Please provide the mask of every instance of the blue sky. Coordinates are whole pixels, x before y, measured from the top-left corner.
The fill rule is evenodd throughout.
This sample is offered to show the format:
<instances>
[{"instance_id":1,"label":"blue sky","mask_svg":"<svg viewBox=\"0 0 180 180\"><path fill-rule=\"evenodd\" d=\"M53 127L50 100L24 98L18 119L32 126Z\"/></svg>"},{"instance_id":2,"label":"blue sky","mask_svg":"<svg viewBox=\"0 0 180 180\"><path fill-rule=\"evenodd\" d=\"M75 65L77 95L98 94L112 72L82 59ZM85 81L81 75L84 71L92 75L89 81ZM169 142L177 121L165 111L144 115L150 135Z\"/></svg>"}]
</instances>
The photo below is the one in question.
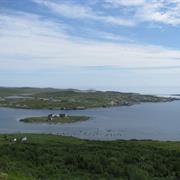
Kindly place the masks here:
<instances>
[{"instance_id":1,"label":"blue sky","mask_svg":"<svg viewBox=\"0 0 180 180\"><path fill-rule=\"evenodd\" d=\"M0 86L32 86L68 88L93 89L128 91L132 91L150 93L178 93L180 90L180 21L180 0L0 0Z\"/></svg>"}]
</instances>

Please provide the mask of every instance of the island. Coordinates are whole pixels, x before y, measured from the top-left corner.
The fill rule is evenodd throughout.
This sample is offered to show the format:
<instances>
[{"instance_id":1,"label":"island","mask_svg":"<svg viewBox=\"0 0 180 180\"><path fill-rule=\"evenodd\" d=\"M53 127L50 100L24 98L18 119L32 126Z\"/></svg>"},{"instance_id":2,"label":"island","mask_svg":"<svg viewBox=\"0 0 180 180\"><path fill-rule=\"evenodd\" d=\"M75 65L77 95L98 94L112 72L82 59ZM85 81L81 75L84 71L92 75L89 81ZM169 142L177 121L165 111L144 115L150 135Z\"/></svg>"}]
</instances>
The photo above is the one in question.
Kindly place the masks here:
<instances>
[{"instance_id":1,"label":"island","mask_svg":"<svg viewBox=\"0 0 180 180\"><path fill-rule=\"evenodd\" d=\"M141 103L150 102L167 102L171 101L178 100L177 98L167 97L161 97L153 95L149 95L134 93L127 93L112 91L105 91L87 90L67 89L40 88L32 88L28 87L20 88L10 88L0 87L0 107L20 108L27 109L46 109L69 110L83 110L89 108L95 108L102 107L104 108L118 106L128 106Z\"/></svg>"},{"instance_id":2,"label":"island","mask_svg":"<svg viewBox=\"0 0 180 180\"><path fill-rule=\"evenodd\" d=\"M81 121L85 121L90 119L90 117L86 116L75 116L75 115L73 116L65 114L50 114L47 116L31 117L25 118L20 120L21 122L28 123L48 123L52 124L63 123L73 123Z\"/></svg>"}]
</instances>

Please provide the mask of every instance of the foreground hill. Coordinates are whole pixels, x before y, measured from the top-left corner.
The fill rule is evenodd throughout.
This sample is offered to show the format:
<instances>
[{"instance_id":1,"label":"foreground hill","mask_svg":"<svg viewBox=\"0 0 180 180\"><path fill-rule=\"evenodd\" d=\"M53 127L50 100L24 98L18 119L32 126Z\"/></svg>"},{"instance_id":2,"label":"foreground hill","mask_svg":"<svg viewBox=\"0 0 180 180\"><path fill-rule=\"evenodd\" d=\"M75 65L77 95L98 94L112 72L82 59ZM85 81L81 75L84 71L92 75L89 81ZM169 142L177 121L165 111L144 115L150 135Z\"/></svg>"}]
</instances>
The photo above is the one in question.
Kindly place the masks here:
<instances>
[{"instance_id":1,"label":"foreground hill","mask_svg":"<svg viewBox=\"0 0 180 180\"><path fill-rule=\"evenodd\" d=\"M40 108L57 109L81 109L99 107L108 107L115 106L132 105L137 103L146 102L165 102L174 100L174 98L170 98L160 97L148 95L143 95L135 93L124 93L112 91L83 91L71 89L67 89L63 90L62 89L42 88L0 88L0 106L3 107L29 108L40 109Z\"/></svg>"},{"instance_id":2,"label":"foreground hill","mask_svg":"<svg viewBox=\"0 0 180 180\"><path fill-rule=\"evenodd\" d=\"M134 180L176 180L180 179L180 143L178 142L139 141L113 141L109 142L103 141L94 141L80 140L75 138L51 135L19 134L15 135L0 135L0 179L14 180L19 179L23 180L44 179L62 179L75 180L80 179L84 180L93 179L111 179ZM21 142L20 139L26 136L28 142ZM17 142L10 142L15 138L17 138Z\"/></svg>"}]
</instances>

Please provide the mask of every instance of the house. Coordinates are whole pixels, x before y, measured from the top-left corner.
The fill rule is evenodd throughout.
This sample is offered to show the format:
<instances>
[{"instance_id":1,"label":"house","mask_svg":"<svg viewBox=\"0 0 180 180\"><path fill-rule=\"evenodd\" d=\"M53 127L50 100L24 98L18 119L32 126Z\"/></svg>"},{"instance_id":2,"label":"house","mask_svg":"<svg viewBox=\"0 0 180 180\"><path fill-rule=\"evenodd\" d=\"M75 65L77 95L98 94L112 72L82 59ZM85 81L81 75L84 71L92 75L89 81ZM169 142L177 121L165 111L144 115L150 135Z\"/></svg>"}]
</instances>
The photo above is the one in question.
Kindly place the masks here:
<instances>
[{"instance_id":1,"label":"house","mask_svg":"<svg viewBox=\"0 0 180 180\"><path fill-rule=\"evenodd\" d=\"M17 142L17 139L15 138L12 139L13 142Z\"/></svg>"},{"instance_id":2,"label":"house","mask_svg":"<svg viewBox=\"0 0 180 180\"><path fill-rule=\"evenodd\" d=\"M27 142L27 137L23 137L21 140L21 142Z\"/></svg>"},{"instance_id":3,"label":"house","mask_svg":"<svg viewBox=\"0 0 180 180\"><path fill-rule=\"evenodd\" d=\"M49 101L49 99L47 98L39 98L40 101Z\"/></svg>"},{"instance_id":4,"label":"house","mask_svg":"<svg viewBox=\"0 0 180 180\"><path fill-rule=\"evenodd\" d=\"M14 138L10 139L6 139L9 140L11 142L17 142L17 138Z\"/></svg>"},{"instance_id":5,"label":"house","mask_svg":"<svg viewBox=\"0 0 180 180\"><path fill-rule=\"evenodd\" d=\"M52 114L52 117L56 118L61 116L58 114Z\"/></svg>"},{"instance_id":6,"label":"house","mask_svg":"<svg viewBox=\"0 0 180 180\"><path fill-rule=\"evenodd\" d=\"M49 114L48 116L48 120L52 121L53 119L52 115L54 114Z\"/></svg>"},{"instance_id":7,"label":"house","mask_svg":"<svg viewBox=\"0 0 180 180\"><path fill-rule=\"evenodd\" d=\"M82 110L87 109L83 106L78 106L77 105L76 110Z\"/></svg>"}]
</instances>

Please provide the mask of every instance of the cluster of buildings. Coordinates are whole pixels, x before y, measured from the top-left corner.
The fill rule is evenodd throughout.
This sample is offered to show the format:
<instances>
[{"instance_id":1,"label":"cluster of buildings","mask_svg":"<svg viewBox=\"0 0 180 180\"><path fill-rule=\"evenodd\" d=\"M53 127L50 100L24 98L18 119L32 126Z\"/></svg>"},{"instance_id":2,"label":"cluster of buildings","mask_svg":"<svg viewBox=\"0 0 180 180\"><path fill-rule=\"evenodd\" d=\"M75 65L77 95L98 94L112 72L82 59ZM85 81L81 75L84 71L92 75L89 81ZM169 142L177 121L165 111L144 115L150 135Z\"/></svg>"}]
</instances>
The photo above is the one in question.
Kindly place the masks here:
<instances>
[{"instance_id":1,"label":"cluster of buildings","mask_svg":"<svg viewBox=\"0 0 180 180\"><path fill-rule=\"evenodd\" d=\"M48 120L52 121L54 117L55 118L63 117L61 118L66 117L69 115L62 113L64 114L49 114L48 116Z\"/></svg>"},{"instance_id":2,"label":"cluster of buildings","mask_svg":"<svg viewBox=\"0 0 180 180\"><path fill-rule=\"evenodd\" d=\"M21 139L20 137L19 141L23 143L26 142L27 142L28 138L27 140L27 137L22 137ZM12 142L17 142L18 140L17 138L14 138L9 140Z\"/></svg>"}]
</instances>

